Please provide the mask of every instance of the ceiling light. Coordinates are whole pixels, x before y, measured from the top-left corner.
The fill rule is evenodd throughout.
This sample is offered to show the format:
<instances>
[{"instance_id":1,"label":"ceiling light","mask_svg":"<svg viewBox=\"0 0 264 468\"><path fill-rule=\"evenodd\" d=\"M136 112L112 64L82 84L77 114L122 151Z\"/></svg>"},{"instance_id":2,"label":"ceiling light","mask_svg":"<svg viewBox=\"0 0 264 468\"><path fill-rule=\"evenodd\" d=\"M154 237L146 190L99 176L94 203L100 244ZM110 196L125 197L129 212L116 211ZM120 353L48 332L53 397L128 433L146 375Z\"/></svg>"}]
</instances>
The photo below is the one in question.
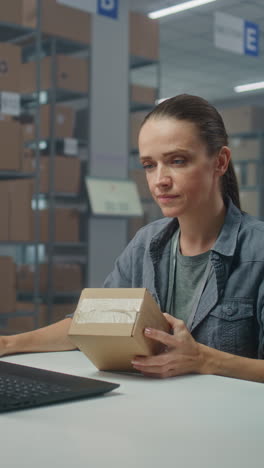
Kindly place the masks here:
<instances>
[{"instance_id":1,"label":"ceiling light","mask_svg":"<svg viewBox=\"0 0 264 468\"><path fill-rule=\"evenodd\" d=\"M148 16L149 17L153 19L161 18L162 17L180 12L189 9L193 8L209 3L216 1L217 0L192 0L186 2L169 7L155 11L149 13Z\"/></svg>"},{"instance_id":2,"label":"ceiling light","mask_svg":"<svg viewBox=\"0 0 264 468\"><path fill-rule=\"evenodd\" d=\"M234 91L238 93L242 92L251 91L259 89L263 89L264 87L264 81L260 82L259 82L242 85L236 86L234 87Z\"/></svg>"}]
</instances>

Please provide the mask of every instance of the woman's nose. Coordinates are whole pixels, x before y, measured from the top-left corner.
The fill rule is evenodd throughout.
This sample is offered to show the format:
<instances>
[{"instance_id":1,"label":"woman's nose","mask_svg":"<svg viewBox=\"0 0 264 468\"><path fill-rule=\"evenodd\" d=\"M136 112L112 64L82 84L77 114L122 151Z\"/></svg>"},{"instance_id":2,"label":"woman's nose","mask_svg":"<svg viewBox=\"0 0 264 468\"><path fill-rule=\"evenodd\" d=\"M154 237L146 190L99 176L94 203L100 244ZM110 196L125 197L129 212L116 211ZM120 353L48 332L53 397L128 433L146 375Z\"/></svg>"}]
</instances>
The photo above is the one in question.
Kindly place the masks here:
<instances>
[{"instance_id":1,"label":"woman's nose","mask_svg":"<svg viewBox=\"0 0 264 468\"><path fill-rule=\"evenodd\" d=\"M156 184L159 185L163 186L167 186L171 184L171 178L166 168L160 168L157 172Z\"/></svg>"}]
</instances>

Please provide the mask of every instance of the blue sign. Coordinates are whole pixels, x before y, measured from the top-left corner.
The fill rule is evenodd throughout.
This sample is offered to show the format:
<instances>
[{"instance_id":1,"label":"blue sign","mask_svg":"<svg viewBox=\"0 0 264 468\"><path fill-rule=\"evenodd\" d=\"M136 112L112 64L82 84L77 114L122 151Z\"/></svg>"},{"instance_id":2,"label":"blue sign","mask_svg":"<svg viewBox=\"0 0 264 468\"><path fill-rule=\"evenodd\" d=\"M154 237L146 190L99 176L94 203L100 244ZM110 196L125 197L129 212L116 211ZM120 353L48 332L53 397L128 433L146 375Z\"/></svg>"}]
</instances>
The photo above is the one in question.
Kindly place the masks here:
<instances>
[{"instance_id":1,"label":"blue sign","mask_svg":"<svg viewBox=\"0 0 264 468\"><path fill-rule=\"evenodd\" d=\"M97 3L97 14L98 14L109 17L113 19L117 19L118 17L118 0L98 0Z\"/></svg>"},{"instance_id":2,"label":"blue sign","mask_svg":"<svg viewBox=\"0 0 264 468\"><path fill-rule=\"evenodd\" d=\"M259 54L259 26L256 24L249 21L245 21L244 24L244 53L248 55L258 56Z\"/></svg>"}]
</instances>

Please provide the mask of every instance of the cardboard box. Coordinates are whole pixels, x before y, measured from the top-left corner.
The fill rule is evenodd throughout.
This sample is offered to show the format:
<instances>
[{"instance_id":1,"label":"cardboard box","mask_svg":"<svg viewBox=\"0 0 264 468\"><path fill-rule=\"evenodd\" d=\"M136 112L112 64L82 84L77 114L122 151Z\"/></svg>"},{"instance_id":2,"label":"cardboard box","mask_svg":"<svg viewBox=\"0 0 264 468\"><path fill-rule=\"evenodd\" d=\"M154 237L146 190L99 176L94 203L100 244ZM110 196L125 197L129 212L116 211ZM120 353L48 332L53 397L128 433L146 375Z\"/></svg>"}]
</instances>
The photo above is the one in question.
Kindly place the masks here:
<instances>
[{"instance_id":1,"label":"cardboard box","mask_svg":"<svg viewBox=\"0 0 264 468\"><path fill-rule=\"evenodd\" d=\"M83 93L88 92L88 65L86 59L62 55L56 55L56 89L63 89ZM28 62L30 63L23 64L21 68L21 93L32 93L36 91L36 85L37 81L36 74L37 65L36 62ZM53 88L52 75L52 61L51 57L46 57L41 60L41 90L48 90Z\"/></svg>"},{"instance_id":2,"label":"cardboard box","mask_svg":"<svg viewBox=\"0 0 264 468\"><path fill-rule=\"evenodd\" d=\"M9 193L8 191L9 181L0 181L0 216L1 220L0 227L0 241L5 241L9 239Z\"/></svg>"},{"instance_id":3,"label":"cardboard box","mask_svg":"<svg viewBox=\"0 0 264 468\"><path fill-rule=\"evenodd\" d=\"M79 242L79 213L77 209L73 208L59 208L59 207L55 209L54 222L54 242ZM40 242L48 242L49 238L49 214L48 210L44 209L39 212L40 218ZM32 233L32 239L34 238ZM33 227L32 232L33 234Z\"/></svg>"},{"instance_id":4,"label":"cardboard box","mask_svg":"<svg viewBox=\"0 0 264 468\"><path fill-rule=\"evenodd\" d=\"M259 215L259 195L257 191L246 191L240 190L239 195L240 195L241 209L251 215L254 216L258 217Z\"/></svg>"},{"instance_id":5,"label":"cardboard box","mask_svg":"<svg viewBox=\"0 0 264 468\"><path fill-rule=\"evenodd\" d=\"M73 264L57 263L52 266L52 282L53 290L57 292L77 292L81 290L83 286L82 283L82 272L79 264ZM34 292L34 279L36 272L35 265L19 265L16 270L17 288L19 292ZM39 264L39 288L41 293L46 293L48 290L48 264Z\"/></svg>"},{"instance_id":6,"label":"cardboard box","mask_svg":"<svg viewBox=\"0 0 264 468\"><path fill-rule=\"evenodd\" d=\"M219 111L224 121L227 132L230 135L238 133L244 133L251 132L260 131L264 130L264 108L260 107L250 106L242 106L238 107L233 107L229 108L219 109Z\"/></svg>"},{"instance_id":7,"label":"cardboard box","mask_svg":"<svg viewBox=\"0 0 264 468\"><path fill-rule=\"evenodd\" d=\"M5 226L1 226L0 231L0 240L9 241L32 241L32 211L31 204L33 193L33 180L21 179L19 180L14 180L0 181L0 193L2 199L0 203L0 214L2 222L1 225L5 222Z\"/></svg>"},{"instance_id":8,"label":"cardboard box","mask_svg":"<svg viewBox=\"0 0 264 468\"><path fill-rule=\"evenodd\" d=\"M237 178L239 186L245 185L246 186L256 186L257 184L258 166L256 163L252 162L253 163L243 164L234 163L234 168Z\"/></svg>"},{"instance_id":9,"label":"cardboard box","mask_svg":"<svg viewBox=\"0 0 264 468\"><path fill-rule=\"evenodd\" d=\"M151 60L158 60L159 56L159 21L151 19L144 15L134 12L130 12L129 20L130 26L130 54L136 56Z\"/></svg>"},{"instance_id":10,"label":"cardboard box","mask_svg":"<svg viewBox=\"0 0 264 468\"><path fill-rule=\"evenodd\" d=\"M20 77L21 55L21 48L16 45L5 43L0 43L0 91L15 92L20 93Z\"/></svg>"},{"instance_id":11,"label":"cardboard box","mask_svg":"<svg viewBox=\"0 0 264 468\"><path fill-rule=\"evenodd\" d=\"M24 26L30 28L36 28L36 0L13 0L9 2L4 1L0 2L0 21L5 22L12 23Z\"/></svg>"},{"instance_id":12,"label":"cardboard box","mask_svg":"<svg viewBox=\"0 0 264 468\"><path fill-rule=\"evenodd\" d=\"M130 97L132 102L133 102L152 105L154 106L156 98L157 98L157 89L153 87L142 86L138 85L131 85Z\"/></svg>"},{"instance_id":13,"label":"cardboard box","mask_svg":"<svg viewBox=\"0 0 264 468\"><path fill-rule=\"evenodd\" d=\"M70 107L59 105L55 105L55 119L54 138L63 138L72 137L73 133L74 119L74 110ZM51 123L51 106L49 104L40 106L40 138L45 139L50 138ZM36 132L35 127L34 118L33 115L30 122L22 123L22 135L23 141L29 141L35 140L36 136Z\"/></svg>"},{"instance_id":14,"label":"cardboard box","mask_svg":"<svg viewBox=\"0 0 264 468\"><path fill-rule=\"evenodd\" d=\"M57 193L65 193L78 194L80 189L81 165L80 159L76 157L61 156L57 155L54 160L54 191ZM49 156L40 156L40 184L39 191L46 194L49 190L49 183L50 177L49 178L50 169L49 171L50 160ZM36 168L36 159L33 151L24 151L22 171L28 173L34 172Z\"/></svg>"},{"instance_id":15,"label":"cardboard box","mask_svg":"<svg viewBox=\"0 0 264 468\"><path fill-rule=\"evenodd\" d=\"M133 370L131 360L137 355L147 356L159 353L162 347L159 343L145 337L143 332L146 327L155 328L169 332L170 327L150 293L144 288L107 288L105 289L84 289L82 293L69 330L69 336L74 344L90 359L99 370L110 370L129 371Z\"/></svg>"},{"instance_id":16,"label":"cardboard box","mask_svg":"<svg viewBox=\"0 0 264 468\"><path fill-rule=\"evenodd\" d=\"M0 256L0 295L1 299L0 304L0 313L11 313L15 311L16 297L16 283L15 264L12 258L5 256Z\"/></svg>"},{"instance_id":17,"label":"cardboard box","mask_svg":"<svg viewBox=\"0 0 264 468\"><path fill-rule=\"evenodd\" d=\"M79 9L60 4L55 0L46 0L42 2L42 32L49 34L90 45L91 39L91 15L88 13Z\"/></svg>"},{"instance_id":18,"label":"cardboard box","mask_svg":"<svg viewBox=\"0 0 264 468\"><path fill-rule=\"evenodd\" d=\"M261 152L261 138L252 138L248 139L244 138L230 138L229 145L233 162L240 160L255 160L260 158Z\"/></svg>"},{"instance_id":19,"label":"cardboard box","mask_svg":"<svg viewBox=\"0 0 264 468\"><path fill-rule=\"evenodd\" d=\"M5 120L0 120L0 139L1 143L0 162L0 171L19 171L21 167L21 151L22 153L21 127L18 122Z\"/></svg>"},{"instance_id":20,"label":"cardboard box","mask_svg":"<svg viewBox=\"0 0 264 468\"><path fill-rule=\"evenodd\" d=\"M138 137L141 126L145 117L146 117L147 113L146 111L138 111L130 114L130 145L132 150L134 150L138 148Z\"/></svg>"}]
</instances>

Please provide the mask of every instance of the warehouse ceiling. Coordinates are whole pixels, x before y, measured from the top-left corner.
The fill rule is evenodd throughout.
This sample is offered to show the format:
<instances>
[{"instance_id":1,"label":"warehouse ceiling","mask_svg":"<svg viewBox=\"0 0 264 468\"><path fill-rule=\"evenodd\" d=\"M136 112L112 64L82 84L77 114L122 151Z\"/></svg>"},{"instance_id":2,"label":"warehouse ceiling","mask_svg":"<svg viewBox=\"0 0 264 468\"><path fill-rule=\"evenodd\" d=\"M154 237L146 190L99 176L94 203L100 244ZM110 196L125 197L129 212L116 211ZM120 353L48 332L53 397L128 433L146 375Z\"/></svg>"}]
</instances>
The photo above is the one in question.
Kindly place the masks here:
<instances>
[{"instance_id":1,"label":"warehouse ceiling","mask_svg":"<svg viewBox=\"0 0 264 468\"><path fill-rule=\"evenodd\" d=\"M255 82L264 81L264 55L263 51L264 15L264 0L219 0L187 11L159 19L160 27L160 97L164 98L184 92L200 95L219 104L225 104L239 101L257 103L264 103L264 90L236 94L233 89L236 85ZM259 56L241 55L214 47L214 16L216 12L220 12L259 24L260 35ZM181 3L187 0L154 1L150 0L130 0L130 9L144 13ZM133 72L132 80L145 84L153 85L157 84L157 67L149 66L144 69Z\"/></svg>"}]
</instances>

